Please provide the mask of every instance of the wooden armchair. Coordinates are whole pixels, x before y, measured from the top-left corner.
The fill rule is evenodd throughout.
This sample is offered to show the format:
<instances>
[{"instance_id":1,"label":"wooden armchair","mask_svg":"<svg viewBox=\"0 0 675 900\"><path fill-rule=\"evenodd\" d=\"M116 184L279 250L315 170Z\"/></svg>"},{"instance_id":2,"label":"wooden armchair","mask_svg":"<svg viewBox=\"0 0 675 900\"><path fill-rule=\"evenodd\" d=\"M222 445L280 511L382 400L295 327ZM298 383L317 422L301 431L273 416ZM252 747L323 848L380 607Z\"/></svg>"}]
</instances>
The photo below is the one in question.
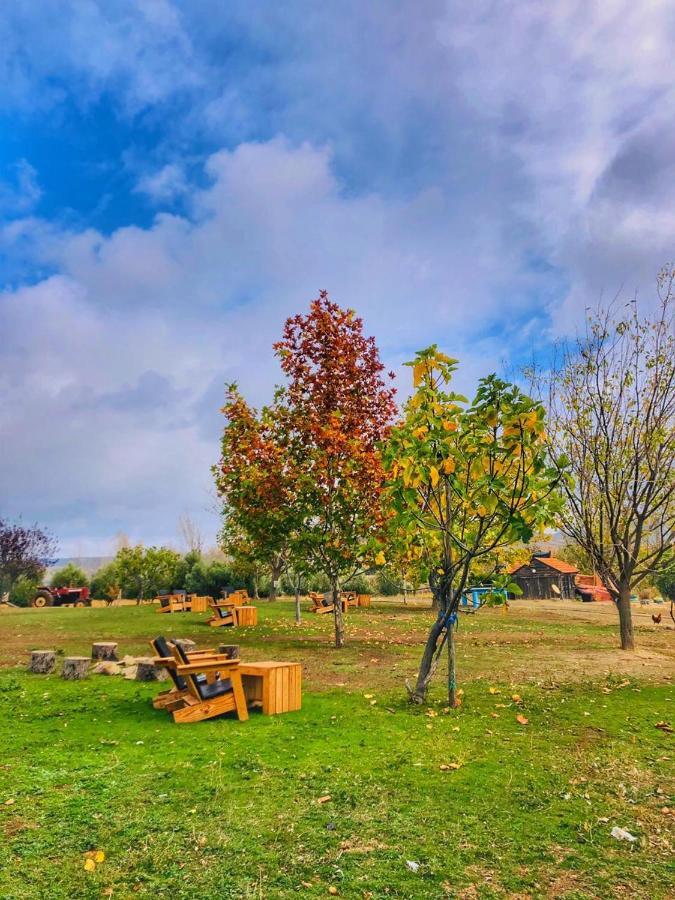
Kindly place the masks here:
<instances>
[{"instance_id":1,"label":"wooden armchair","mask_svg":"<svg viewBox=\"0 0 675 900\"><path fill-rule=\"evenodd\" d=\"M229 599L209 603L209 606L213 612L212 618L208 620L208 624L212 627L235 626L238 624L235 603Z\"/></svg>"},{"instance_id":2,"label":"wooden armchair","mask_svg":"<svg viewBox=\"0 0 675 900\"><path fill-rule=\"evenodd\" d=\"M241 722L248 719L247 705L239 669L240 661L222 656L203 656L198 659L191 659L180 645L176 645L174 661L164 658L155 660L155 665L163 665L187 683L187 692L168 708L176 723L189 723L219 716L227 712L235 712Z\"/></svg>"},{"instance_id":3,"label":"wooden armchair","mask_svg":"<svg viewBox=\"0 0 675 900\"><path fill-rule=\"evenodd\" d=\"M333 612L334 606L329 594L322 594L315 592L309 592L308 596L312 602L311 612L319 614L329 613ZM349 609L349 600L341 595L342 610L345 612Z\"/></svg>"},{"instance_id":4,"label":"wooden armchair","mask_svg":"<svg viewBox=\"0 0 675 900\"><path fill-rule=\"evenodd\" d=\"M191 605L185 594L168 594L166 595L160 595L156 598L159 602L159 607L157 612L162 613L173 613L190 611Z\"/></svg>"}]
</instances>

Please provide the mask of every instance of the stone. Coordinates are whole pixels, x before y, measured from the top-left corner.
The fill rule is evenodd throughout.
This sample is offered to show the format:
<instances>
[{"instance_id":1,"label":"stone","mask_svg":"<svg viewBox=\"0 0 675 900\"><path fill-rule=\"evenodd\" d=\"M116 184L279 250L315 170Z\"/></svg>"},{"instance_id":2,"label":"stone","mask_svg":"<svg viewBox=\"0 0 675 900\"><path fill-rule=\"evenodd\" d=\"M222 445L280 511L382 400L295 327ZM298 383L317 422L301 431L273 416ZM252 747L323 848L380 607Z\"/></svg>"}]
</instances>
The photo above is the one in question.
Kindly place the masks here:
<instances>
[{"instance_id":1,"label":"stone","mask_svg":"<svg viewBox=\"0 0 675 900\"><path fill-rule=\"evenodd\" d=\"M129 655L125 655L120 662L124 666L135 666L137 663L137 657Z\"/></svg>"},{"instance_id":2,"label":"stone","mask_svg":"<svg viewBox=\"0 0 675 900\"><path fill-rule=\"evenodd\" d=\"M66 680L81 680L88 677L90 660L88 657L65 657L63 661L61 676Z\"/></svg>"},{"instance_id":3,"label":"stone","mask_svg":"<svg viewBox=\"0 0 675 900\"><path fill-rule=\"evenodd\" d=\"M220 644L218 648L219 654L225 655L229 659L234 659L239 658L239 645Z\"/></svg>"},{"instance_id":4,"label":"stone","mask_svg":"<svg viewBox=\"0 0 675 900\"><path fill-rule=\"evenodd\" d=\"M125 679L130 680L136 680L137 666L135 665L129 665L124 667L123 671L123 675Z\"/></svg>"},{"instance_id":5,"label":"stone","mask_svg":"<svg viewBox=\"0 0 675 900\"><path fill-rule=\"evenodd\" d=\"M35 650L31 652L31 658L29 666L30 671L37 674L48 674L54 671L56 664L56 651L52 650Z\"/></svg>"},{"instance_id":6,"label":"stone","mask_svg":"<svg viewBox=\"0 0 675 900\"><path fill-rule=\"evenodd\" d=\"M118 675L122 673L122 667L119 663L106 660L104 660L97 663L92 670L93 674L107 675L109 676L114 675Z\"/></svg>"},{"instance_id":7,"label":"stone","mask_svg":"<svg viewBox=\"0 0 675 900\"><path fill-rule=\"evenodd\" d=\"M91 656L92 660L105 660L118 661L117 652L118 643L114 642L95 642L92 646L92 651Z\"/></svg>"}]
</instances>

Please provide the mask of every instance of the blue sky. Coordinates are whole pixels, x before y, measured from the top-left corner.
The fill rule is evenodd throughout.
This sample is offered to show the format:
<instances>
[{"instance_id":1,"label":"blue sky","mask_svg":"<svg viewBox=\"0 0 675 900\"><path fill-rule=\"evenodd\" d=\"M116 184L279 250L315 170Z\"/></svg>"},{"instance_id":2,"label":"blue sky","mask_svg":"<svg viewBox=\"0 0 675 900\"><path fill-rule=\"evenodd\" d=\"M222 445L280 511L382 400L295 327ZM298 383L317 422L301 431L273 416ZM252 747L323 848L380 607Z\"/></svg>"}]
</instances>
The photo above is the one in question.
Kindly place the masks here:
<instances>
[{"instance_id":1,"label":"blue sky","mask_svg":"<svg viewBox=\"0 0 675 900\"><path fill-rule=\"evenodd\" d=\"M270 3L188 0L17 0L0 14L0 437L0 513L45 523L59 536L64 554L106 553L119 530L136 540L177 543L177 519L187 512L212 540L217 526L208 468L217 459L223 384L236 379L254 403L265 402L279 376L270 348L286 316L305 308L321 287L360 312L405 391L407 378L400 364L417 348L435 341L462 360L462 387L504 364L514 366L580 325L586 307L618 292L650 303L657 268L675 256L675 8L672 3L583 2L389 2Z\"/></svg>"}]
</instances>

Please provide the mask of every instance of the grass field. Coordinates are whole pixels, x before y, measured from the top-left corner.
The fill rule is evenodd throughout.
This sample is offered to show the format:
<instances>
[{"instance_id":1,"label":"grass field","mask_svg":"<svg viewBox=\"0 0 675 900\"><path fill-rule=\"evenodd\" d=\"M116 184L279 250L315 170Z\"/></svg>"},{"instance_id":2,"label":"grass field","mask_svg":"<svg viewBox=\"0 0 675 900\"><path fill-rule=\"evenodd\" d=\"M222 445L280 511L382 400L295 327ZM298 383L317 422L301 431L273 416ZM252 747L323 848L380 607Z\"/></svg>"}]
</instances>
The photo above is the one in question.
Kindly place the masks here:
<instances>
[{"instance_id":1,"label":"grass field","mask_svg":"<svg viewBox=\"0 0 675 900\"><path fill-rule=\"evenodd\" d=\"M253 629L211 631L202 615L158 616L153 608L17 610L0 612L0 828L0 898L253 898L342 896L356 898L671 897L673 821L673 737L656 723L674 724L675 631L652 625L648 612L636 609L638 653L617 652L614 610L593 605L515 603L508 614L490 610L461 620L458 642L463 707L447 711L440 677L425 707L413 710L405 701L404 679L413 675L430 614L426 608L389 603L349 613L347 648L332 650L330 617L309 617L295 627L290 603L259 604L260 625ZM200 646L237 641L244 659L293 659L303 662L303 710L273 719L254 713L247 724L229 718L180 727L149 704L158 687L96 675L79 684L25 673L29 649L51 647L68 654L88 654L93 640L118 640L121 653L148 653L147 640L157 633L194 638ZM86 851L101 848L107 857L92 873L84 869ZM632 846L609 836L616 824L639 838Z\"/></svg>"}]
</instances>

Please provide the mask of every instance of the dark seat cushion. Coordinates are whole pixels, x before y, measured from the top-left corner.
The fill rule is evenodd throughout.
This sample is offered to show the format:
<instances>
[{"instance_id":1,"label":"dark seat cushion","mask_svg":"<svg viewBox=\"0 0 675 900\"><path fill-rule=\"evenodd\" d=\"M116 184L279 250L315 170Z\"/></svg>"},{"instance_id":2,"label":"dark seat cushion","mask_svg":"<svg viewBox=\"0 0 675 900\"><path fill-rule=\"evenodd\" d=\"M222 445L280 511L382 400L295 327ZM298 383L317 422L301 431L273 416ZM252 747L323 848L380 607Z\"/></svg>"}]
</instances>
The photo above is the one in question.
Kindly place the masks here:
<instances>
[{"instance_id":1,"label":"dark seat cushion","mask_svg":"<svg viewBox=\"0 0 675 900\"><path fill-rule=\"evenodd\" d=\"M220 606L217 606L216 609L220 618L232 618L232 612L231 608L224 608Z\"/></svg>"},{"instance_id":2,"label":"dark seat cushion","mask_svg":"<svg viewBox=\"0 0 675 900\"><path fill-rule=\"evenodd\" d=\"M163 636L157 636L152 642L154 648L159 657L166 658L171 658L173 655L166 640ZM188 685L184 677L180 675L172 668L168 668L169 674L177 690L183 691L187 690Z\"/></svg>"},{"instance_id":3,"label":"dark seat cushion","mask_svg":"<svg viewBox=\"0 0 675 900\"><path fill-rule=\"evenodd\" d=\"M221 696L231 691L232 687L230 679L222 679L209 684L205 682L198 682L197 687L200 698L204 700L213 699Z\"/></svg>"}]
</instances>

